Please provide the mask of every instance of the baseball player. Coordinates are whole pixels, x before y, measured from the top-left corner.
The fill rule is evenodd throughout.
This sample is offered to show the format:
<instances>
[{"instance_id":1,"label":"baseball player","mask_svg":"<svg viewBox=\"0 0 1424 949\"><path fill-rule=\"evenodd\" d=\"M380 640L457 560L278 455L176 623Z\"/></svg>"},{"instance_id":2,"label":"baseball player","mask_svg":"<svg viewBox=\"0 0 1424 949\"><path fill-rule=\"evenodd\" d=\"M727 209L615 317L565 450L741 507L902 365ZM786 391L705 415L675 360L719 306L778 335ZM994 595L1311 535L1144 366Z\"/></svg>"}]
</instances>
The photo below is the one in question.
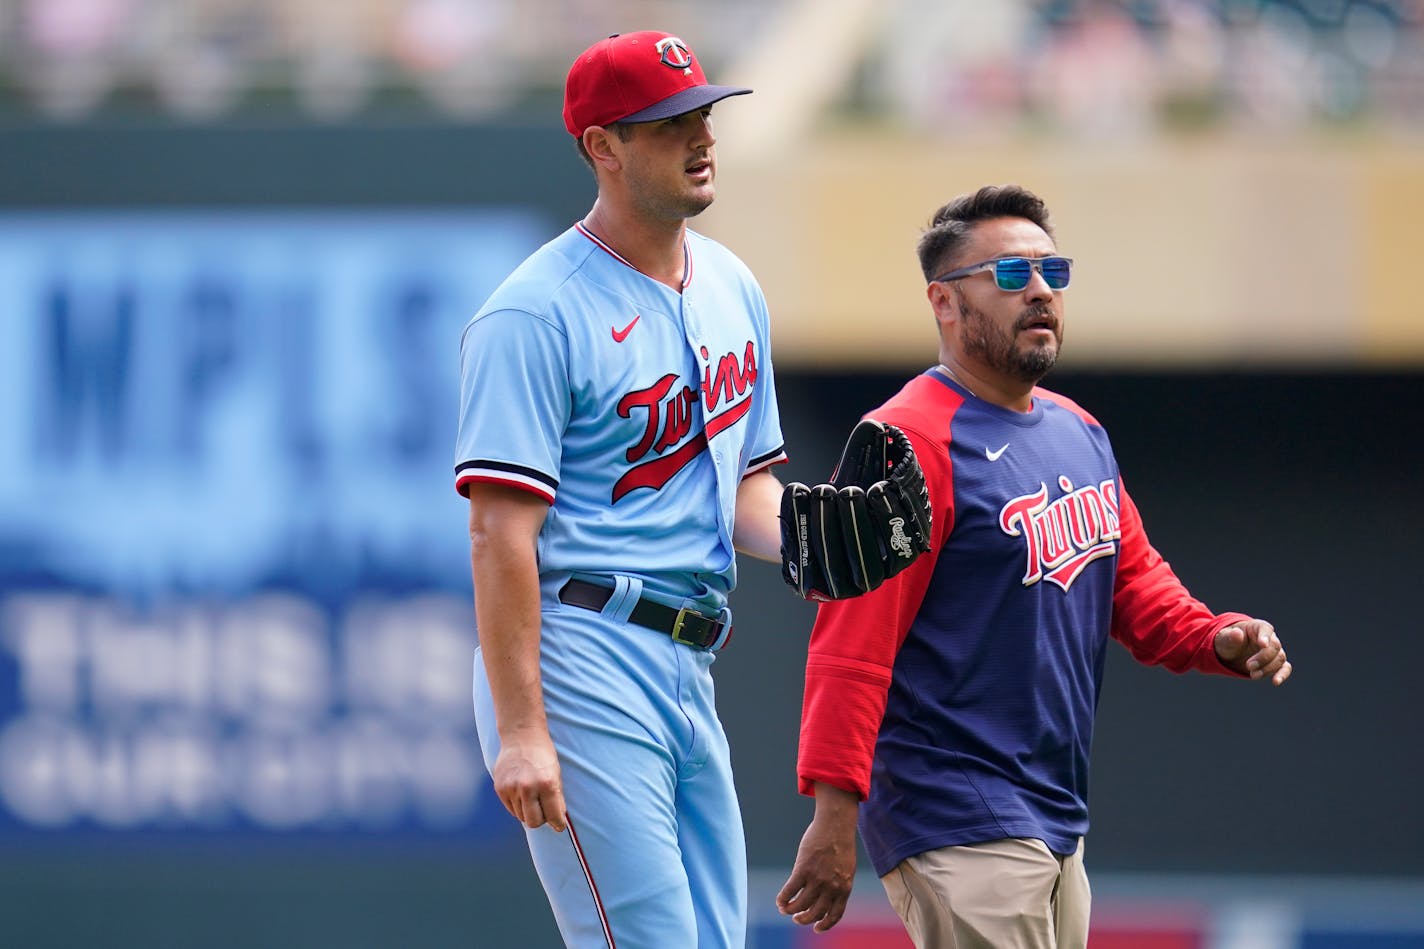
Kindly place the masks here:
<instances>
[{"instance_id":1,"label":"baseball player","mask_svg":"<svg viewBox=\"0 0 1424 949\"><path fill-rule=\"evenodd\" d=\"M777 562L802 596L853 596L901 570L926 548L930 523L924 482L903 435L879 425L858 426L835 484L784 491L768 467L786 460L776 404L766 301L748 269L728 250L685 226L713 201L716 164L711 107L748 89L710 85L688 44L662 32L637 32L603 39L578 56L567 77L563 118L598 183L598 197L586 217L532 255L499 287L463 331L456 485L468 497L477 629L474 698L480 744L499 799L525 827L529 848L565 943L582 947L741 947L745 939L745 846L724 732L716 713L710 666L732 631L727 599L736 577L734 549ZM786 533L781 506L818 525L817 536ZM817 537L837 539L838 557Z\"/></svg>"},{"instance_id":2,"label":"baseball player","mask_svg":"<svg viewBox=\"0 0 1424 949\"><path fill-rule=\"evenodd\" d=\"M798 768L800 789L815 797L815 811L778 902L782 911L822 932L839 922L853 881L856 821L874 868L917 947L1084 947L1088 936L1089 890L1083 866L1089 752L1108 639L1117 639L1143 663L1285 683L1293 669L1271 624L1239 613L1214 613L1192 596L1149 542L1101 424L1072 401L1035 385L1057 359L1073 262L1058 253L1043 201L1018 186L988 187L940 208L918 249L940 335L939 364L915 378L873 415L902 429L916 448L936 513L930 553L867 596L821 605L810 642Z\"/></svg>"}]
</instances>

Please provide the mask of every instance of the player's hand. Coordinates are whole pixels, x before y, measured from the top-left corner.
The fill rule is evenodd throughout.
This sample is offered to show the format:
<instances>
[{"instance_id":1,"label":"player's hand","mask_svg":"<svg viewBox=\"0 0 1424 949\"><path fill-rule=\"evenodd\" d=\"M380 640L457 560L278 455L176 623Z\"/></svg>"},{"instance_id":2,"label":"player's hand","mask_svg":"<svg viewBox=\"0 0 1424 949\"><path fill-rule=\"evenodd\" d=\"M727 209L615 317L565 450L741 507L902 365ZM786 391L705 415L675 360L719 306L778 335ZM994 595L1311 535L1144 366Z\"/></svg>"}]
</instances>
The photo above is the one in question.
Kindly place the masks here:
<instances>
[{"instance_id":1,"label":"player's hand","mask_svg":"<svg viewBox=\"0 0 1424 949\"><path fill-rule=\"evenodd\" d=\"M492 774L496 794L512 815L531 830L547 823L554 831L561 832L566 828L566 810L562 789L560 765L552 742L545 729L532 730L512 736L501 735L501 746Z\"/></svg>"},{"instance_id":2,"label":"player's hand","mask_svg":"<svg viewBox=\"0 0 1424 949\"><path fill-rule=\"evenodd\" d=\"M1217 655L1224 665L1253 679L1269 678L1274 686L1281 686L1290 676L1294 667L1287 659L1284 647L1271 624L1263 620L1252 619L1240 621L1224 628L1215 635L1214 646Z\"/></svg>"},{"instance_id":3,"label":"player's hand","mask_svg":"<svg viewBox=\"0 0 1424 949\"><path fill-rule=\"evenodd\" d=\"M824 784L817 784L817 812L802 838L791 874L775 900L782 915L791 915L799 925L813 925L815 932L825 932L837 924L843 916L853 886L856 863L856 817L859 801L855 795ZM827 795L838 796L830 799L822 799Z\"/></svg>"}]
</instances>

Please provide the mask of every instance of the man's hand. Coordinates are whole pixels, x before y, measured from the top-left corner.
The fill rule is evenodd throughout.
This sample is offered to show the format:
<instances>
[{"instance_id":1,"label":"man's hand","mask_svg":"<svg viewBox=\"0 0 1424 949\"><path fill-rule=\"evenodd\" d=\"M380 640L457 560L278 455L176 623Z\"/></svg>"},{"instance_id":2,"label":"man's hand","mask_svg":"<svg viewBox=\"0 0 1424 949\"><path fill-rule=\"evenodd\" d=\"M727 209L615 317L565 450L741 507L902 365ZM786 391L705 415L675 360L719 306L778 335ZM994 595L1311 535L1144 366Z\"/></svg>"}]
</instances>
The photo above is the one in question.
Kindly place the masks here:
<instances>
[{"instance_id":1,"label":"man's hand","mask_svg":"<svg viewBox=\"0 0 1424 949\"><path fill-rule=\"evenodd\" d=\"M546 729L531 729L511 737L501 736L501 747L492 774L496 794L509 812L531 830L547 823L554 831L561 832L566 828L566 808L562 792L561 771L556 752Z\"/></svg>"},{"instance_id":2,"label":"man's hand","mask_svg":"<svg viewBox=\"0 0 1424 949\"><path fill-rule=\"evenodd\" d=\"M814 932L825 932L841 921L853 885L856 862L856 824L859 802L856 794L822 783L816 783L816 812L802 839L791 874L775 900L782 915L792 915L795 922L802 925L814 924Z\"/></svg>"},{"instance_id":3,"label":"man's hand","mask_svg":"<svg viewBox=\"0 0 1424 949\"><path fill-rule=\"evenodd\" d=\"M1291 676L1292 668L1281 642L1271 624L1263 620L1252 619L1240 621L1224 628L1216 634L1214 641L1215 652L1224 665L1253 679L1260 679L1270 676L1273 686L1280 686Z\"/></svg>"}]
</instances>

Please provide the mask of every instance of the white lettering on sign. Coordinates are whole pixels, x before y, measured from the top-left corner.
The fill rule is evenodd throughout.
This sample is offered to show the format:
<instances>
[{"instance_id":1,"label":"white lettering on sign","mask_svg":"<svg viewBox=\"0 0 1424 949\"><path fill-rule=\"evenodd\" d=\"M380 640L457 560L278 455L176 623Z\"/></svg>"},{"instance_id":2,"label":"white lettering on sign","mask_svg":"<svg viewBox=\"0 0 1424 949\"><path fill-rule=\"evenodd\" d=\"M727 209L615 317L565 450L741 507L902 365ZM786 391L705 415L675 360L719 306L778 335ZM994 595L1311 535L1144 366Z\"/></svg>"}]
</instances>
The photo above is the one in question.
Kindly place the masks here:
<instances>
[{"instance_id":1,"label":"white lettering on sign","mask_svg":"<svg viewBox=\"0 0 1424 949\"><path fill-rule=\"evenodd\" d=\"M202 828L239 820L272 830L345 827L379 829L411 824L442 829L469 819L485 781L470 710L469 685L474 643L472 610L461 598L433 594L397 600L371 598L354 602L335 624L313 603L297 596L273 595L221 604L187 604L141 615L112 601L73 594L32 593L0 603L0 647L16 659L21 708L0 727L0 805L29 826L59 829L85 820L113 828Z\"/></svg>"}]
</instances>

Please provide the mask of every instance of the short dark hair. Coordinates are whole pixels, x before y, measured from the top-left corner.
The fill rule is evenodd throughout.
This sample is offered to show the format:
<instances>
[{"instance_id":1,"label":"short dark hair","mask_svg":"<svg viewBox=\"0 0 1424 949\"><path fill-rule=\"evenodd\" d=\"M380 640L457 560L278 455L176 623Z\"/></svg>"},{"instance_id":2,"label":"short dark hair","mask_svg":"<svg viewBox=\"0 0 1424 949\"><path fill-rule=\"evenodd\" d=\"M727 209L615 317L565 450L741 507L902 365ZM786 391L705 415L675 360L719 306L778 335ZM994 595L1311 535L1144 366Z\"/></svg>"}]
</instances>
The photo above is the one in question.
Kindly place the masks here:
<instances>
[{"instance_id":1,"label":"short dark hair","mask_svg":"<svg viewBox=\"0 0 1424 949\"><path fill-rule=\"evenodd\" d=\"M632 134L632 123L616 122L602 127L613 132L623 142L627 142ZM592 170L594 166L593 161L582 142L582 135L575 137L576 149L580 157Z\"/></svg>"},{"instance_id":2,"label":"short dark hair","mask_svg":"<svg viewBox=\"0 0 1424 949\"><path fill-rule=\"evenodd\" d=\"M984 187L973 193L959 196L936 211L918 243L917 250L922 270L927 281L951 268L950 263L967 240L975 224L987 220L1006 217L1024 218L1039 226L1052 238L1053 232L1046 205L1043 200L1023 187L1010 184Z\"/></svg>"}]
</instances>

